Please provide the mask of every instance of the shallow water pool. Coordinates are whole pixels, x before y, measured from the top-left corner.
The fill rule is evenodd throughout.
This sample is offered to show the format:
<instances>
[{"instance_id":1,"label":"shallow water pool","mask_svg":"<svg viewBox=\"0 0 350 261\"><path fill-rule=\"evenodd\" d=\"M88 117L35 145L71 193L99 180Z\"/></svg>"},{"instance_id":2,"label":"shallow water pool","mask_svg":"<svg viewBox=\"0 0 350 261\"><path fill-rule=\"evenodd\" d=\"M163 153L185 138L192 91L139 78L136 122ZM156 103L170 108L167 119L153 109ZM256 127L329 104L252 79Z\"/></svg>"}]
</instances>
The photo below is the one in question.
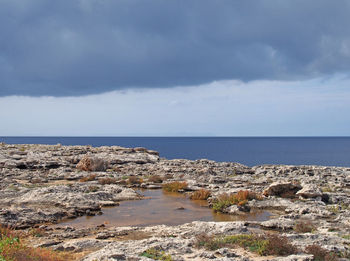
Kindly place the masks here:
<instances>
[{"instance_id":1,"label":"shallow water pool","mask_svg":"<svg viewBox=\"0 0 350 261\"><path fill-rule=\"evenodd\" d=\"M104 224L107 226L147 226L164 224L167 225L178 225L194 221L238 221L242 220L259 221L264 221L269 219L272 214L267 211L257 211L243 215L232 215L216 213L209 208L207 201L201 200L192 201L183 194L177 193L170 193L159 190L143 190L138 192L144 195L146 199L120 202L120 206L104 208L102 210L103 214L95 216L85 216L62 222L57 226L90 227Z\"/></svg>"}]
</instances>

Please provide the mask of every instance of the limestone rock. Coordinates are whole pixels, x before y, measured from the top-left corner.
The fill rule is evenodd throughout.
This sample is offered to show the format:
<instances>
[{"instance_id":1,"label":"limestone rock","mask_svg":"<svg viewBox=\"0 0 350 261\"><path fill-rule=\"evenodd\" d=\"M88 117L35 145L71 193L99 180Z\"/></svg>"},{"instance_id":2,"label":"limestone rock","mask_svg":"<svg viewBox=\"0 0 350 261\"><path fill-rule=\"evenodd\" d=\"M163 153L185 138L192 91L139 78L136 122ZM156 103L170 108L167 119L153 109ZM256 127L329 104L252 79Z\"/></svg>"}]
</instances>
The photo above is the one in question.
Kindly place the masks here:
<instances>
[{"instance_id":1,"label":"limestone rock","mask_svg":"<svg viewBox=\"0 0 350 261\"><path fill-rule=\"evenodd\" d=\"M103 160L99 158L88 156L84 156L77 165L76 168L83 171L104 171L107 169L108 165L108 163Z\"/></svg>"},{"instance_id":2,"label":"limestone rock","mask_svg":"<svg viewBox=\"0 0 350 261\"><path fill-rule=\"evenodd\" d=\"M263 194L266 196L286 196L286 197L290 196L294 194L299 190L301 189L301 186L299 184L291 182L273 182L268 188L263 191Z\"/></svg>"},{"instance_id":3,"label":"limestone rock","mask_svg":"<svg viewBox=\"0 0 350 261\"><path fill-rule=\"evenodd\" d=\"M279 257L272 260L274 261L310 261L314 260L313 255L299 254L301 255L291 255L284 257Z\"/></svg>"},{"instance_id":4,"label":"limestone rock","mask_svg":"<svg viewBox=\"0 0 350 261\"><path fill-rule=\"evenodd\" d=\"M303 186L301 190L300 190L295 194L298 196L300 196L304 198L313 198L320 197L322 196L322 192L319 187L318 185L314 184L307 184Z\"/></svg>"}]
</instances>

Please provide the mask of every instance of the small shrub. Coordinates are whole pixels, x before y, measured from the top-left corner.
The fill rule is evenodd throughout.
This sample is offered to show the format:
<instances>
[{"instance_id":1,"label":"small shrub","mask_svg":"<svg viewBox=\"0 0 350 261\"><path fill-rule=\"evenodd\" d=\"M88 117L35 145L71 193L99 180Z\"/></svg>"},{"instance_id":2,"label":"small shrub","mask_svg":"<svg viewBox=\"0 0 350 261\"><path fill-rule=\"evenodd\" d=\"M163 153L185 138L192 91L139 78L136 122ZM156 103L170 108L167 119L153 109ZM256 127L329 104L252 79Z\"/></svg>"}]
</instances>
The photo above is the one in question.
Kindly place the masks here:
<instances>
[{"instance_id":1,"label":"small shrub","mask_svg":"<svg viewBox=\"0 0 350 261\"><path fill-rule=\"evenodd\" d=\"M314 260L317 261L334 261L338 260L338 258L335 253L327 251L327 250L319 246L314 244L315 245L310 245L305 248L306 253L311 254L314 256Z\"/></svg>"},{"instance_id":2,"label":"small shrub","mask_svg":"<svg viewBox=\"0 0 350 261\"><path fill-rule=\"evenodd\" d=\"M270 234L272 235L267 235L266 239L268 240L267 250L265 254L267 255L286 256L293 254L295 254L298 252L298 248L293 245L290 243L288 238L286 237Z\"/></svg>"},{"instance_id":3,"label":"small shrub","mask_svg":"<svg viewBox=\"0 0 350 261\"><path fill-rule=\"evenodd\" d=\"M335 191L334 190L332 187L328 186L325 186L321 188L322 192L325 192L323 193L328 192L330 193Z\"/></svg>"},{"instance_id":4,"label":"small shrub","mask_svg":"<svg viewBox=\"0 0 350 261\"><path fill-rule=\"evenodd\" d=\"M135 176L130 176L128 179L127 183L131 185L135 185L143 183L143 179Z\"/></svg>"},{"instance_id":5,"label":"small shrub","mask_svg":"<svg viewBox=\"0 0 350 261\"><path fill-rule=\"evenodd\" d=\"M342 252L337 253L339 254L337 255L341 258L343 258L347 260L350 260L350 250L346 250Z\"/></svg>"},{"instance_id":6,"label":"small shrub","mask_svg":"<svg viewBox=\"0 0 350 261\"><path fill-rule=\"evenodd\" d=\"M168 192L179 192L179 191L187 188L188 184L186 182L182 182L176 181L174 182L168 183L163 185L163 189Z\"/></svg>"},{"instance_id":7,"label":"small shrub","mask_svg":"<svg viewBox=\"0 0 350 261\"><path fill-rule=\"evenodd\" d=\"M341 206L337 205L332 205L334 206L329 206L328 205L327 210L333 213L334 214L338 214L340 211L341 210Z\"/></svg>"},{"instance_id":8,"label":"small shrub","mask_svg":"<svg viewBox=\"0 0 350 261\"><path fill-rule=\"evenodd\" d=\"M342 202L340 206L342 210L350 210L350 205L346 204Z\"/></svg>"},{"instance_id":9,"label":"small shrub","mask_svg":"<svg viewBox=\"0 0 350 261\"><path fill-rule=\"evenodd\" d=\"M299 233L308 233L312 232L316 230L316 227L312 222L308 221L299 221L301 222L297 222L294 227L294 230Z\"/></svg>"},{"instance_id":10,"label":"small shrub","mask_svg":"<svg viewBox=\"0 0 350 261\"><path fill-rule=\"evenodd\" d=\"M196 239L195 243L194 243L197 248L201 248L203 247L209 250L213 251L223 247L224 246L223 241L220 240L214 236L210 235L210 236L206 234L202 233L197 236Z\"/></svg>"},{"instance_id":11,"label":"small shrub","mask_svg":"<svg viewBox=\"0 0 350 261\"><path fill-rule=\"evenodd\" d=\"M157 183L161 183L163 182L163 178L158 175L153 175L149 177L148 180L150 182Z\"/></svg>"},{"instance_id":12,"label":"small shrub","mask_svg":"<svg viewBox=\"0 0 350 261\"><path fill-rule=\"evenodd\" d=\"M40 248L35 248L29 247L23 244L20 239L21 234L8 228L0 227L0 260L5 261L58 261L71 260L73 259L71 255L64 253L58 253L48 249Z\"/></svg>"},{"instance_id":13,"label":"small shrub","mask_svg":"<svg viewBox=\"0 0 350 261\"><path fill-rule=\"evenodd\" d=\"M139 255L141 256L153 259L154 260L172 261L174 261L173 260L171 256L172 255L168 255L163 251L158 250L154 248L150 248L148 249Z\"/></svg>"},{"instance_id":14,"label":"small shrub","mask_svg":"<svg viewBox=\"0 0 350 261\"><path fill-rule=\"evenodd\" d=\"M258 253L260 255L266 255L268 250L268 246L269 242L265 237L256 235L234 235L232 236L227 236L222 240L227 244L234 245L238 245L244 248L249 250L249 251Z\"/></svg>"},{"instance_id":15,"label":"small shrub","mask_svg":"<svg viewBox=\"0 0 350 261\"><path fill-rule=\"evenodd\" d=\"M224 193L218 196L213 205L213 210L217 212L221 212L226 208L232 205L235 205L242 206L248 203L249 200L257 199L258 200L262 200L262 196L257 193L246 190L241 190L236 193L232 193L230 194Z\"/></svg>"},{"instance_id":16,"label":"small shrub","mask_svg":"<svg viewBox=\"0 0 350 261\"><path fill-rule=\"evenodd\" d=\"M27 148L25 146L21 146L19 149L20 152L22 152L26 151Z\"/></svg>"},{"instance_id":17,"label":"small shrub","mask_svg":"<svg viewBox=\"0 0 350 261\"><path fill-rule=\"evenodd\" d=\"M199 189L201 190L196 191L191 194L190 199L195 200L207 200L211 194L209 190L203 189Z\"/></svg>"},{"instance_id":18,"label":"small shrub","mask_svg":"<svg viewBox=\"0 0 350 261\"><path fill-rule=\"evenodd\" d=\"M99 184L103 185L110 184L116 184L117 180L114 178L110 178L106 177L108 178L102 178L98 180Z\"/></svg>"},{"instance_id":19,"label":"small shrub","mask_svg":"<svg viewBox=\"0 0 350 261\"><path fill-rule=\"evenodd\" d=\"M46 235L47 234L45 230L40 228L33 228L29 230L28 234L34 237L42 237Z\"/></svg>"},{"instance_id":20,"label":"small shrub","mask_svg":"<svg viewBox=\"0 0 350 261\"><path fill-rule=\"evenodd\" d=\"M350 240L350 234L346 235L344 235L341 237L347 240Z\"/></svg>"},{"instance_id":21,"label":"small shrub","mask_svg":"<svg viewBox=\"0 0 350 261\"><path fill-rule=\"evenodd\" d=\"M82 182L94 181L96 178L96 174L91 174L88 176L86 176L80 179L79 181Z\"/></svg>"},{"instance_id":22,"label":"small shrub","mask_svg":"<svg viewBox=\"0 0 350 261\"><path fill-rule=\"evenodd\" d=\"M271 255L281 256L285 256L297 253L298 249L290 243L286 237L282 237L275 235L249 235L241 234L239 235L234 235L222 237L214 237L205 235L201 235L197 236L195 244L198 247L203 247L209 250L215 250L224 247L228 247L239 246L256 253L262 256Z\"/></svg>"}]
</instances>

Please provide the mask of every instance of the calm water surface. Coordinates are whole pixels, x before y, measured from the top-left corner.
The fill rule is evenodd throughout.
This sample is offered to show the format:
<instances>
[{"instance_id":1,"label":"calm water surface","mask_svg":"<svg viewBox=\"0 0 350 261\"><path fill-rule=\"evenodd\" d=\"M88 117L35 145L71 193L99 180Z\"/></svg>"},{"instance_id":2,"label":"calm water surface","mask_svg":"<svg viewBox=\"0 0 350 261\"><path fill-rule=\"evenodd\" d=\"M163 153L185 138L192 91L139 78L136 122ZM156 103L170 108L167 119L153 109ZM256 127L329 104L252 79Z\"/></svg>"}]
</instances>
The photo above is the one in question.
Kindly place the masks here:
<instances>
[{"instance_id":1,"label":"calm water surface","mask_svg":"<svg viewBox=\"0 0 350 261\"><path fill-rule=\"evenodd\" d=\"M127 201L121 202L119 206L102 209L103 215L98 216L86 217L85 216L60 223L56 226L90 227L104 224L107 226L147 226L164 224L167 225L178 225L194 221L218 221L216 222L229 221L250 220L263 221L268 220L272 214L266 211L260 211L237 216L216 213L207 207L207 202L202 200L193 201L188 199L185 195L178 193L168 193L161 190L145 190L139 192L147 198L142 200Z\"/></svg>"}]
</instances>

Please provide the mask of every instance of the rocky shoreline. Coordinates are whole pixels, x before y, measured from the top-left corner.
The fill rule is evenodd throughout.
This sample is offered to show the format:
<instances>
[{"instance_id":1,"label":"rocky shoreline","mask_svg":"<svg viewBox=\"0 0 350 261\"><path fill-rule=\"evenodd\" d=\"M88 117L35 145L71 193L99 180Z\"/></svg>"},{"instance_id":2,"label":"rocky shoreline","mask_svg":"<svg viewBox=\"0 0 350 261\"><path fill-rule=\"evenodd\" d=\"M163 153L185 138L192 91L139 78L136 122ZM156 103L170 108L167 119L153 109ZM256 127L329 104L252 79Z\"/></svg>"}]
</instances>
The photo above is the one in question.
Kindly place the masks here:
<instances>
[{"instance_id":1,"label":"rocky shoreline","mask_svg":"<svg viewBox=\"0 0 350 261\"><path fill-rule=\"evenodd\" d=\"M171 260L313 260L314 256L306 251L307 246L316 245L330 252L337 253L338 260L348 260L350 256L350 168L342 167L268 165L248 167L238 163L203 160L192 161L183 159L171 160L160 158L157 152L141 148L75 146L49 145L11 145L0 143L0 224L23 230L31 230L35 228L37 232L30 241L33 246L47 247L61 251L69 251L75 254L77 260L150 260L146 253L151 248L171 256ZM136 192L135 188L161 189L162 184L151 178L155 176L160 177L164 184L176 181L187 182L187 187L180 192L189 194L202 189L209 191L211 195L207 201L212 205L223 193L232 194L242 191L250 191L261 195L261 199L245 202L243 210L240 205L233 205L223 208L224 212L234 215L239 215L244 211L268 209L278 211L279 215L267 221L207 222L197 221L177 226L162 225L146 227L111 227L100 224L92 228L55 227L51 225L66 219L92 215L103 215L103 207L116 206L123 200L142 200L142 196ZM298 252L292 255L278 256L262 256L238 246L231 247L225 246L212 250L195 246L199 235L220 236L260 234L262 233L274 233L282 236L298 248Z\"/></svg>"}]
</instances>

